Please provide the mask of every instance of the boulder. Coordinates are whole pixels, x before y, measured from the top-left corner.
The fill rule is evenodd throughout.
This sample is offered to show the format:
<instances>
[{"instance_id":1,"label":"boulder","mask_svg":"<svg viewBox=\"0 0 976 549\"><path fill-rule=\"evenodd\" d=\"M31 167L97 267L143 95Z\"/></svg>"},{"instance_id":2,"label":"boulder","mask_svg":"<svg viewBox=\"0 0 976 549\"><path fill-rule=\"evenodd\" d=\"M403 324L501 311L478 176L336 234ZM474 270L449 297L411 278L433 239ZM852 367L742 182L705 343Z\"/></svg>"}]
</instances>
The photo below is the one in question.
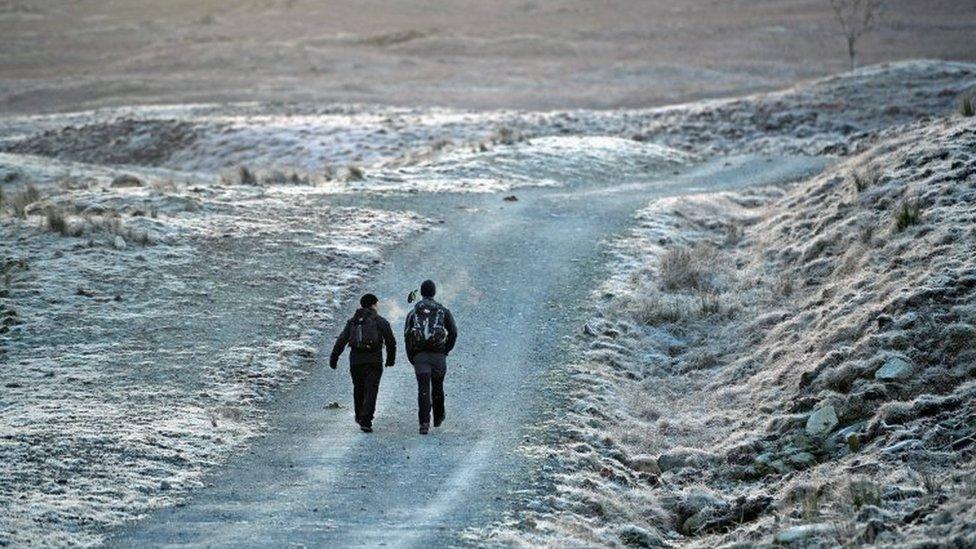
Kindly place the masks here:
<instances>
[{"instance_id":1,"label":"boulder","mask_svg":"<svg viewBox=\"0 0 976 549\"><path fill-rule=\"evenodd\" d=\"M910 378L914 371L914 367L907 361L899 357L890 357L875 373L874 378L881 381L898 381Z\"/></svg>"},{"instance_id":2,"label":"boulder","mask_svg":"<svg viewBox=\"0 0 976 549\"><path fill-rule=\"evenodd\" d=\"M820 437L826 435L838 425L838 420L835 409L832 405L826 405L810 414L807 420L805 430L808 435L815 437Z\"/></svg>"},{"instance_id":3,"label":"boulder","mask_svg":"<svg viewBox=\"0 0 976 549\"><path fill-rule=\"evenodd\" d=\"M121 235L117 235L114 240L113 245L118 250L126 250L126 243L124 239Z\"/></svg>"},{"instance_id":4,"label":"boulder","mask_svg":"<svg viewBox=\"0 0 976 549\"><path fill-rule=\"evenodd\" d=\"M787 457L787 462L796 469L800 470L810 468L816 464L816 459L814 455L808 452L802 451L793 454Z\"/></svg>"}]
</instances>

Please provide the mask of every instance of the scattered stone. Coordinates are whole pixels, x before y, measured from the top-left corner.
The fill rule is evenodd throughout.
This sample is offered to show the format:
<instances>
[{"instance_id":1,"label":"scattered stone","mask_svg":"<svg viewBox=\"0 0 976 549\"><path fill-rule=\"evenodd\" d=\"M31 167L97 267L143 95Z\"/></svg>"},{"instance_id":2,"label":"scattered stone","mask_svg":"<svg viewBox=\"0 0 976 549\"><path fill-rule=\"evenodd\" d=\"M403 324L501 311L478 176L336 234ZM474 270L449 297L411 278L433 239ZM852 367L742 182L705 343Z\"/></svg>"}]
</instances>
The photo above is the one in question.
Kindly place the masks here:
<instances>
[{"instance_id":1,"label":"scattered stone","mask_svg":"<svg viewBox=\"0 0 976 549\"><path fill-rule=\"evenodd\" d=\"M827 405L813 412L807 420L805 430L808 435L818 437L826 435L838 424L838 420L835 409L832 405Z\"/></svg>"},{"instance_id":2,"label":"scattered stone","mask_svg":"<svg viewBox=\"0 0 976 549\"><path fill-rule=\"evenodd\" d=\"M165 491L166 491L172 488L171 483L163 479L160 483L160 490Z\"/></svg>"},{"instance_id":3,"label":"scattered stone","mask_svg":"<svg viewBox=\"0 0 976 549\"><path fill-rule=\"evenodd\" d=\"M76 290L76 295L87 297L94 297L94 292L84 289L86 288L78 287Z\"/></svg>"},{"instance_id":4,"label":"scattered stone","mask_svg":"<svg viewBox=\"0 0 976 549\"><path fill-rule=\"evenodd\" d=\"M588 323L585 323L583 327L583 333L586 335L591 336L595 336L597 335L593 329L592 329Z\"/></svg>"},{"instance_id":5,"label":"scattered stone","mask_svg":"<svg viewBox=\"0 0 976 549\"><path fill-rule=\"evenodd\" d=\"M341 405L336 401L332 401L325 405L324 409L340 409Z\"/></svg>"},{"instance_id":6,"label":"scattered stone","mask_svg":"<svg viewBox=\"0 0 976 549\"><path fill-rule=\"evenodd\" d=\"M121 235L116 235L113 244L116 249L121 251L126 249L126 243L124 239Z\"/></svg>"},{"instance_id":7,"label":"scattered stone","mask_svg":"<svg viewBox=\"0 0 976 549\"><path fill-rule=\"evenodd\" d=\"M142 187L145 185L142 180L132 175L127 174L123 174L114 178L111 182L110 186L113 188L125 188Z\"/></svg>"},{"instance_id":8,"label":"scattered stone","mask_svg":"<svg viewBox=\"0 0 976 549\"><path fill-rule=\"evenodd\" d=\"M787 457L787 462L795 468L798 469L806 469L816 465L816 459L814 455L808 452L802 451L793 454Z\"/></svg>"},{"instance_id":9,"label":"scattered stone","mask_svg":"<svg viewBox=\"0 0 976 549\"><path fill-rule=\"evenodd\" d=\"M906 379L910 377L914 370L912 365L900 357L890 357L875 373L875 379L883 381L898 381Z\"/></svg>"},{"instance_id":10,"label":"scattered stone","mask_svg":"<svg viewBox=\"0 0 976 549\"><path fill-rule=\"evenodd\" d=\"M518 200L517 196L513 195L508 195L503 198L504 201L509 202L513 202L518 201Z\"/></svg>"},{"instance_id":11,"label":"scattered stone","mask_svg":"<svg viewBox=\"0 0 976 549\"><path fill-rule=\"evenodd\" d=\"M829 535L836 531L835 527L829 524L820 523L800 525L788 528L777 533L774 537L774 543L788 545L800 544L817 537Z\"/></svg>"}]
</instances>

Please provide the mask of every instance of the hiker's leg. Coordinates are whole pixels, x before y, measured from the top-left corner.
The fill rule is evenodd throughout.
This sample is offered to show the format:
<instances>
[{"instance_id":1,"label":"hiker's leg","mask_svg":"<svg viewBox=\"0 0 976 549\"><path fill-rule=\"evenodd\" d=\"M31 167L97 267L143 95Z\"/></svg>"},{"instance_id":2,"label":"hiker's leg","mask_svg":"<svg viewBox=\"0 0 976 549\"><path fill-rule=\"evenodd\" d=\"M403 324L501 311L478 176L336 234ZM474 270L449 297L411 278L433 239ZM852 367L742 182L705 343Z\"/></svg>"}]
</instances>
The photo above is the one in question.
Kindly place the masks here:
<instances>
[{"instance_id":1,"label":"hiker's leg","mask_svg":"<svg viewBox=\"0 0 976 549\"><path fill-rule=\"evenodd\" d=\"M367 426L371 426L374 415L377 396L383 367L380 363L374 365L370 365L365 368L363 396L360 413L360 417L363 425Z\"/></svg>"},{"instance_id":2,"label":"hiker's leg","mask_svg":"<svg viewBox=\"0 0 976 549\"><path fill-rule=\"evenodd\" d=\"M364 393L365 383L364 384L363 367L360 365L352 365L350 368L351 375L353 383L353 394L355 417L357 423L361 422L362 405Z\"/></svg>"},{"instance_id":3,"label":"hiker's leg","mask_svg":"<svg viewBox=\"0 0 976 549\"><path fill-rule=\"evenodd\" d=\"M445 371L434 371L431 376L431 396L433 415L435 425L439 425L445 418L445 402L443 384L445 375Z\"/></svg>"},{"instance_id":4,"label":"hiker's leg","mask_svg":"<svg viewBox=\"0 0 976 549\"><path fill-rule=\"evenodd\" d=\"M430 424L431 402L430 396L431 386L431 376L429 368L417 368L415 371L418 384L418 418L420 424Z\"/></svg>"}]
</instances>

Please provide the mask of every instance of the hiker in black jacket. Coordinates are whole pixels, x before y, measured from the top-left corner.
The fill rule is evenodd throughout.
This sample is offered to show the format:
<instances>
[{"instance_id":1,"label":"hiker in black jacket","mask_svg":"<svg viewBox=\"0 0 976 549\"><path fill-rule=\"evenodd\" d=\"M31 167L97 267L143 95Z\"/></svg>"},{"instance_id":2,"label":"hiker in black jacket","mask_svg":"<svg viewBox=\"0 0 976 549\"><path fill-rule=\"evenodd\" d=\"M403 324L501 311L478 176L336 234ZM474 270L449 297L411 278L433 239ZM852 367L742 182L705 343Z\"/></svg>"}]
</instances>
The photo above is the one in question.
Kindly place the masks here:
<instances>
[{"instance_id":1,"label":"hiker in black jacket","mask_svg":"<svg viewBox=\"0 0 976 549\"><path fill-rule=\"evenodd\" d=\"M336 341L330 359L330 368L336 369L339 358L346 346L350 347L350 370L354 387L353 397L356 422L360 425L362 431L368 433L372 432L372 423L383 363L382 346L386 346L386 366L391 367L395 365L396 347L395 340L389 322L377 313L378 298L372 294L365 294L360 301L361 307L348 322Z\"/></svg>"},{"instance_id":2,"label":"hiker in black jacket","mask_svg":"<svg viewBox=\"0 0 976 549\"><path fill-rule=\"evenodd\" d=\"M446 371L446 357L454 348L457 336L457 329L451 312L433 299L437 290L433 281L427 279L421 286L420 291L422 298L407 315L405 326L405 343L408 359L414 367L418 385L419 429L420 435L429 433L431 410L433 409L434 427L439 427L445 418L444 395L443 384Z\"/></svg>"}]
</instances>

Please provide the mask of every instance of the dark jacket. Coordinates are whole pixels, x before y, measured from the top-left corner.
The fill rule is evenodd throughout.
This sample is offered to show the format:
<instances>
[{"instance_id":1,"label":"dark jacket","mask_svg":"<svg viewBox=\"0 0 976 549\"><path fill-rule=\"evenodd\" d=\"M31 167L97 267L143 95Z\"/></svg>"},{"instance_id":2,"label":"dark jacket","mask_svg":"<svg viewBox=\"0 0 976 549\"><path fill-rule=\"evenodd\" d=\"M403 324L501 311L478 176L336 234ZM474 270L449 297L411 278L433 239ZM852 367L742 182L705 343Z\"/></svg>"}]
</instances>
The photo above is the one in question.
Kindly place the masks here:
<instances>
[{"instance_id":1,"label":"dark jacket","mask_svg":"<svg viewBox=\"0 0 976 549\"><path fill-rule=\"evenodd\" d=\"M408 312L405 322L405 345L408 359L412 364L415 356L420 352L440 354L446 356L452 351L455 345L458 333L456 325L452 314L448 309L432 299L425 298L415 304L415 307ZM416 308L423 304L432 304L437 306L444 310L444 322L447 333L446 340L434 350L423 350L415 348L409 334Z\"/></svg>"},{"instance_id":2,"label":"dark jacket","mask_svg":"<svg viewBox=\"0 0 976 549\"><path fill-rule=\"evenodd\" d=\"M344 329L337 339L333 348L330 359L330 367L336 368L340 356L350 341L350 335L354 321L358 318L365 316L375 316L378 330L386 349L386 365L391 366L395 364L396 350L395 339L389 322L370 308L359 308L351 320L348 320ZM375 364L382 363L382 349L378 347L374 350L365 351L356 349L350 349L350 365Z\"/></svg>"}]
</instances>

